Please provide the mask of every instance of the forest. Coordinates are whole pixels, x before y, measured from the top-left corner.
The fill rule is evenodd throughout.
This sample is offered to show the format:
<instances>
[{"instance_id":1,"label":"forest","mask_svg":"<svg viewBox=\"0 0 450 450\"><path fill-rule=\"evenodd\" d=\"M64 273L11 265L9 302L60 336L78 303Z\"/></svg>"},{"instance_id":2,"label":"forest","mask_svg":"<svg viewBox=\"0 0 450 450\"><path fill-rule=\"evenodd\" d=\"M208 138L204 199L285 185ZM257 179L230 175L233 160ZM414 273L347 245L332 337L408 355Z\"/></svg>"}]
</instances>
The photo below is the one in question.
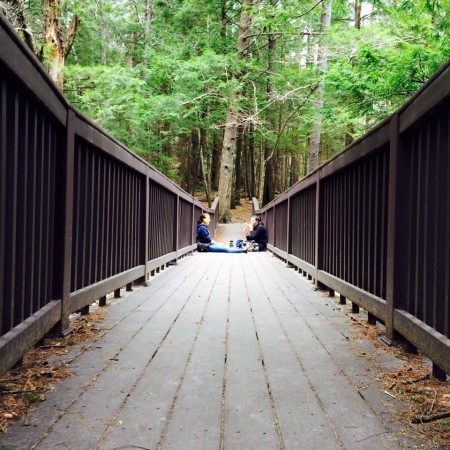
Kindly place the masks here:
<instances>
[{"instance_id":1,"label":"forest","mask_svg":"<svg viewBox=\"0 0 450 450\"><path fill-rule=\"evenodd\" d=\"M216 194L221 198L220 217L223 223L230 219L230 210L244 197L257 197L261 205L267 203L399 108L450 56L450 0L83 0L1 0L0 9L72 104L88 117L191 194L202 193L210 203Z\"/></svg>"}]
</instances>

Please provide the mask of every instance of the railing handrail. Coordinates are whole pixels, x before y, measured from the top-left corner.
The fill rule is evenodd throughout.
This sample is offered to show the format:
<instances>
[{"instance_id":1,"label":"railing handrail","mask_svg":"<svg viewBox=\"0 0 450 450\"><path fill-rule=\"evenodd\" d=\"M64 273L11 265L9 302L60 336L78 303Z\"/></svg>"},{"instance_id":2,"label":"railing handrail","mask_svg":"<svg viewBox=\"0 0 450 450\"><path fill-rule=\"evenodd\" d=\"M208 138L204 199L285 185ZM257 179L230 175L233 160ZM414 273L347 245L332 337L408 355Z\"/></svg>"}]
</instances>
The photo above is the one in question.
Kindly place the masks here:
<instances>
[{"instance_id":1,"label":"railing handrail","mask_svg":"<svg viewBox=\"0 0 450 450\"><path fill-rule=\"evenodd\" d=\"M26 351L55 326L61 330L67 328L69 314L139 279L146 280L149 274L195 249L195 221L199 212L207 211L211 214L213 230L217 225L217 198L210 209L174 183L83 114L67 101L36 59L4 17L0 15L0 108L1 112L0 169L0 239L9 243L0 252L0 374L14 365ZM11 196L5 194L18 187L20 191ZM42 162L29 169L38 159ZM88 248L78 249L82 242Z\"/></svg>"},{"instance_id":2,"label":"railing handrail","mask_svg":"<svg viewBox=\"0 0 450 450\"><path fill-rule=\"evenodd\" d=\"M448 126L450 119L450 60L408 101L393 114L258 211L263 216L269 231L269 249L313 278L318 284L340 292L343 298L347 297L356 305L365 307L372 321L375 317L386 323L386 340L390 341L400 334L429 357L433 361L435 372L444 371L450 375L450 341L449 318L444 315L449 309L448 287L449 257L441 247L448 248L448 229L450 225L450 208L448 172L450 165ZM343 206L351 207L354 217L341 210ZM308 218L299 218L299 207ZM306 248L311 242L315 248L313 252ZM315 197L306 198L306 192L312 193ZM254 200L253 210L259 208ZM422 250L425 242L428 250ZM417 311L417 317L410 312Z\"/></svg>"}]
</instances>

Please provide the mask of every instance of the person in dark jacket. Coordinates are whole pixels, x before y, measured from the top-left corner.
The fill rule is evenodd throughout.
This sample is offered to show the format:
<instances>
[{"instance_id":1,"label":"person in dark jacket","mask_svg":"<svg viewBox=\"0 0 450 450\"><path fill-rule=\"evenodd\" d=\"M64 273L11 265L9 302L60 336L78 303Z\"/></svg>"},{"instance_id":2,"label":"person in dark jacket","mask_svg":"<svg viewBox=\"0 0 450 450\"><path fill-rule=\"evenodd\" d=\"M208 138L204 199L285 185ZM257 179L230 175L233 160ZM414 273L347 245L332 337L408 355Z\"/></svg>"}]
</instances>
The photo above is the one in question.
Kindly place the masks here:
<instances>
[{"instance_id":1,"label":"person in dark jacket","mask_svg":"<svg viewBox=\"0 0 450 450\"><path fill-rule=\"evenodd\" d=\"M197 244L206 244L202 246L198 245L198 249L204 251L215 252L238 253L243 253L247 251L242 248L234 248L228 247L221 243L212 239L209 232L208 226L210 222L210 217L208 213L202 213L198 221L197 227L196 240Z\"/></svg>"},{"instance_id":2,"label":"person in dark jacket","mask_svg":"<svg viewBox=\"0 0 450 450\"><path fill-rule=\"evenodd\" d=\"M268 233L264 225L261 220L260 216L251 216L250 227L244 228L244 233L247 238L247 242L249 242L248 251L265 251L267 247L268 239Z\"/></svg>"}]
</instances>

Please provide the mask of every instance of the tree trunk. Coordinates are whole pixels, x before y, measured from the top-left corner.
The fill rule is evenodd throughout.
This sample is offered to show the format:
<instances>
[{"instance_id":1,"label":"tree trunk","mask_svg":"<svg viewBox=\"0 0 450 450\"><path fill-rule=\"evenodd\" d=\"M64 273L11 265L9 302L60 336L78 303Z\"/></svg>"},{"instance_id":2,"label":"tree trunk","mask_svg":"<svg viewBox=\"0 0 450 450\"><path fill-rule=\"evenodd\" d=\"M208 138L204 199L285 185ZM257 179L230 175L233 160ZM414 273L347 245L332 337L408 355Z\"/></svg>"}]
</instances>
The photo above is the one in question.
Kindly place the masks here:
<instances>
[{"instance_id":1,"label":"tree trunk","mask_svg":"<svg viewBox=\"0 0 450 450\"><path fill-rule=\"evenodd\" d=\"M234 192L233 201L234 207L236 204L240 204L242 182L242 173L241 169L242 163L241 165L243 150L243 141L244 131L243 127L239 127L237 134L237 142L236 161L235 165L236 167L235 184L235 188Z\"/></svg>"},{"instance_id":2,"label":"tree trunk","mask_svg":"<svg viewBox=\"0 0 450 450\"><path fill-rule=\"evenodd\" d=\"M212 146L213 150L212 159L212 185L212 189L216 191L218 189L220 172L221 152L221 145L220 140L216 132L213 137L213 141Z\"/></svg>"},{"instance_id":3,"label":"tree trunk","mask_svg":"<svg viewBox=\"0 0 450 450\"><path fill-rule=\"evenodd\" d=\"M256 195L256 188L255 184L256 176L255 170L256 166L255 161L255 140L254 125L250 124L249 130L248 149L247 148L248 154L248 161L247 168L249 176L248 178L249 182L249 191L248 191L250 199Z\"/></svg>"},{"instance_id":4,"label":"tree trunk","mask_svg":"<svg viewBox=\"0 0 450 450\"><path fill-rule=\"evenodd\" d=\"M38 56L31 28L28 26L28 22L26 12L22 1L18 0L10 0L5 3L11 5L11 8L5 6L4 11L8 20L12 23L18 33L23 39L25 43L32 52L37 56Z\"/></svg>"},{"instance_id":5,"label":"tree trunk","mask_svg":"<svg viewBox=\"0 0 450 450\"><path fill-rule=\"evenodd\" d=\"M212 203L211 190L211 153L209 149L209 133L204 129L199 129L199 136L200 148L199 146L202 178L204 183L206 198L209 207Z\"/></svg>"},{"instance_id":6,"label":"tree trunk","mask_svg":"<svg viewBox=\"0 0 450 450\"><path fill-rule=\"evenodd\" d=\"M144 56L144 66L148 68L150 64L150 54L151 30L151 26L153 11L153 0L147 0L146 7L146 14L145 33Z\"/></svg>"},{"instance_id":7,"label":"tree trunk","mask_svg":"<svg viewBox=\"0 0 450 450\"><path fill-rule=\"evenodd\" d=\"M102 65L106 65L107 61L106 51L107 47L107 38L106 27L104 23L103 22L99 24L100 29L100 33L102 45L100 59L100 64Z\"/></svg>"},{"instance_id":8,"label":"tree trunk","mask_svg":"<svg viewBox=\"0 0 450 450\"><path fill-rule=\"evenodd\" d=\"M264 143L261 143L260 154L259 168L258 175L258 187L257 198L260 205L263 205L263 201L266 172L266 163L267 161L265 155L265 148L263 144Z\"/></svg>"},{"instance_id":9,"label":"tree trunk","mask_svg":"<svg viewBox=\"0 0 450 450\"><path fill-rule=\"evenodd\" d=\"M227 0L222 0L221 3L221 24L220 35L222 39L222 41L224 44L226 39L227 33L227 21L228 23L227 16L227 9L226 4Z\"/></svg>"},{"instance_id":10,"label":"tree trunk","mask_svg":"<svg viewBox=\"0 0 450 450\"><path fill-rule=\"evenodd\" d=\"M191 139L190 162L190 171L188 176L190 177L189 186L190 188L188 192L192 195L196 194L195 193L197 183L198 171L198 162L197 155L201 156L200 155L200 151L201 139L200 130L197 128L193 128L191 131Z\"/></svg>"},{"instance_id":11,"label":"tree trunk","mask_svg":"<svg viewBox=\"0 0 450 450\"><path fill-rule=\"evenodd\" d=\"M227 116L226 127L223 140L221 160L218 194L220 199L219 208L219 220L223 223L228 223L231 219L231 215L230 211L232 191L232 184L233 172L234 158L236 150L237 124L237 114L233 111L229 111Z\"/></svg>"},{"instance_id":12,"label":"tree trunk","mask_svg":"<svg viewBox=\"0 0 450 450\"><path fill-rule=\"evenodd\" d=\"M67 30L64 40L62 36L62 27L60 17L61 8L58 0L46 0L45 4L46 24L46 42L50 50L50 59L48 63L47 70L50 76L62 92L63 90L63 72L65 60L69 53L78 28L78 17L74 15Z\"/></svg>"},{"instance_id":13,"label":"tree trunk","mask_svg":"<svg viewBox=\"0 0 450 450\"><path fill-rule=\"evenodd\" d=\"M360 29L361 27L361 16L362 4L361 0L355 0L355 27L356 29Z\"/></svg>"},{"instance_id":14,"label":"tree trunk","mask_svg":"<svg viewBox=\"0 0 450 450\"><path fill-rule=\"evenodd\" d=\"M236 104L239 96L237 93L236 96L230 99L223 141L218 194L220 199L219 208L219 221L223 223L229 222L231 218L230 207L231 203L233 174L234 157L236 152L236 146L237 128L239 124ZM249 52L249 40L248 36L251 22L250 13L253 4L253 0L242 0L242 6L238 39L237 46L238 53L240 58L244 58L248 56ZM239 73L234 77L239 79Z\"/></svg>"},{"instance_id":15,"label":"tree trunk","mask_svg":"<svg viewBox=\"0 0 450 450\"><path fill-rule=\"evenodd\" d=\"M59 17L60 9L59 0L46 0L46 42L50 49L50 59L48 63L47 71L60 90L63 91L63 70L65 61L64 54L64 44L62 38Z\"/></svg>"},{"instance_id":16,"label":"tree trunk","mask_svg":"<svg viewBox=\"0 0 450 450\"><path fill-rule=\"evenodd\" d=\"M299 175L301 171L300 168L300 161L301 157L298 155L296 155L292 157L291 162L292 160L290 167L290 186L292 186L300 179Z\"/></svg>"},{"instance_id":17,"label":"tree trunk","mask_svg":"<svg viewBox=\"0 0 450 450\"><path fill-rule=\"evenodd\" d=\"M250 133L245 133L243 139L243 153L242 158L244 162L243 165L243 174L244 186L245 194L246 198L251 199L251 176L250 172L253 168L250 161Z\"/></svg>"},{"instance_id":18,"label":"tree trunk","mask_svg":"<svg viewBox=\"0 0 450 450\"><path fill-rule=\"evenodd\" d=\"M331 14L332 0L323 0L323 12L321 18L321 34L319 38L318 55L317 65L319 69L320 82L317 91L317 98L315 102L315 106L317 110L317 114L314 121L310 137L308 167L307 169L308 173L316 169L319 164L319 158L321 139L322 123L323 117L322 113L324 94L324 77L327 71L327 47L324 43L324 33L331 23Z\"/></svg>"}]
</instances>

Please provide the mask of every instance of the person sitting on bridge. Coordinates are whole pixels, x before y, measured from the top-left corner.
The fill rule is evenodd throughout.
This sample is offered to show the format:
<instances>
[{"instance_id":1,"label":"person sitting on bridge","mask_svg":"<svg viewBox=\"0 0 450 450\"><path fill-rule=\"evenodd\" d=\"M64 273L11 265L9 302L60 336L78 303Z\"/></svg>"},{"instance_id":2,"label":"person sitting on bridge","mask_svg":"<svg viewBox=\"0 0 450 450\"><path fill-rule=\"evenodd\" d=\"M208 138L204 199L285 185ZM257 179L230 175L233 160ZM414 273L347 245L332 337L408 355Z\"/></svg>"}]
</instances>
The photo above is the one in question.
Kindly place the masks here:
<instances>
[{"instance_id":1,"label":"person sitting on bridge","mask_svg":"<svg viewBox=\"0 0 450 450\"><path fill-rule=\"evenodd\" d=\"M245 253L247 249L228 247L220 242L213 240L210 235L208 227L211 219L208 213L202 213L198 221L197 228L196 238L197 246L198 251L218 252L235 253Z\"/></svg>"},{"instance_id":2,"label":"person sitting on bridge","mask_svg":"<svg viewBox=\"0 0 450 450\"><path fill-rule=\"evenodd\" d=\"M264 225L261 220L260 216L255 215L251 217L250 227L244 228L244 234L246 235L248 244L248 251L265 251L267 247L268 239L268 233Z\"/></svg>"}]
</instances>

